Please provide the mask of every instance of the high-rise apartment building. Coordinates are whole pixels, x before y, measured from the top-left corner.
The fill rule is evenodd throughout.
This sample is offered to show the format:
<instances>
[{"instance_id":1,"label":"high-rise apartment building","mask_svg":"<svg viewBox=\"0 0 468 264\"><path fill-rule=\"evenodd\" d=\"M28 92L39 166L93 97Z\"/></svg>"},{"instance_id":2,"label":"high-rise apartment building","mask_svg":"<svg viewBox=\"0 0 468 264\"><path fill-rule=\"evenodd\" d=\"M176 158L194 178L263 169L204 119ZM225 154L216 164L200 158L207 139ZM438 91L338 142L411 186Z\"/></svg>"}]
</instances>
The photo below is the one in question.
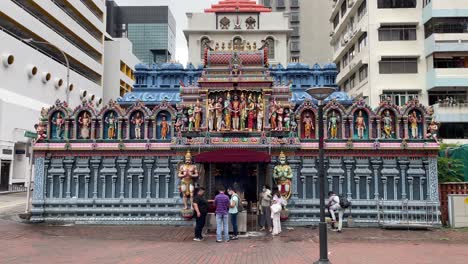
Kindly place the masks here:
<instances>
[{"instance_id":1,"label":"high-rise apartment building","mask_svg":"<svg viewBox=\"0 0 468 264\"><path fill-rule=\"evenodd\" d=\"M47 108L54 104L56 99L64 100L68 99L70 107L75 107L81 103L82 95L87 94L86 99L99 103L103 95L102 88L104 65L105 3L100 0L62 0L46 1L6 0L0 2L0 54L1 58L0 71L0 137L0 190L8 189L9 185L24 183L29 174L29 158L30 142L24 135L25 130L32 130L43 107ZM70 76L68 81L65 55L68 59L70 67Z\"/></svg>"},{"instance_id":2,"label":"high-rise apartment building","mask_svg":"<svg viewBox=\"0 0 468 264\"><path fill-rule=\"evenodd\" d=\"M330 43L333 48L333 59L339 71L337 82L341 90L348 92L353 97L364 96L372 107L377 106L382 98L391 98L395 104L402 106L408 101L416 97L424 104L434 105L437 120L442 123L440 134L442 138L468 138L468 107L460 102L467 102L468 72L468 0L449 1L445 0L426 0L422 1L412 0L332 0L332 9L330 20L333 28ZM455 106L455 101L457 106L449 108L445 105Z\"/></svg>"},{"instance_id":3,"label":"high-rise apartment building","mask_svg":"<svg viewBox=\"0 0 468 264\"><path fill-rule=\"evenodd\" d=\"M289 56L292 61L300 61L312 65L316 63L323 64L329 63L332 58L332 50L329 44L330 25L328 21L331 10L331 4L326 0L259 0L260 3L270 8L276 12L285 12L289 14L290 27L293 31L290 37L289 49L290 53Z\"/></svg>"},{"instance_id":4,"label":"high-rise apartment building","mask_svg":"<svg viewBox=\"0 0 468 264\"><path fill-rule=\"evenodd\" d=\"M176 21L169 7L167 6L119 6L111 0L106 2L107 10L107 32L113 37L119 38L124 37L128 38L133 43L133 53L144 63L163 63L172 60L175 56Z\"/></svg>"}]
</instances>

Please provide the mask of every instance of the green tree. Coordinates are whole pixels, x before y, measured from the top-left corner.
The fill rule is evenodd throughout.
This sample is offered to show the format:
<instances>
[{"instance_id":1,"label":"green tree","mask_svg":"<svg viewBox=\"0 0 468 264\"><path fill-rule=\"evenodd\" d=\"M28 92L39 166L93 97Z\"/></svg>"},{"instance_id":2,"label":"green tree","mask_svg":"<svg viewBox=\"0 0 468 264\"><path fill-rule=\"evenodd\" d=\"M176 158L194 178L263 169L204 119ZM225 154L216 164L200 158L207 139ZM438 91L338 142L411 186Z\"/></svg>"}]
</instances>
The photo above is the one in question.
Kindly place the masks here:
<instances>
[{"instance_id":1,"label":"green tree","mask_svg":"<svg viewBox=\"0 0 468 264\"><path fill-rule=\"evenodd\" d=\"M464 181L464 177L463 170L464 166L461 160L457 159L453 159L444 157L439 157L438 160L438 175L439 183L450 182L462 182Z\"/></svg>"}]
</instances>

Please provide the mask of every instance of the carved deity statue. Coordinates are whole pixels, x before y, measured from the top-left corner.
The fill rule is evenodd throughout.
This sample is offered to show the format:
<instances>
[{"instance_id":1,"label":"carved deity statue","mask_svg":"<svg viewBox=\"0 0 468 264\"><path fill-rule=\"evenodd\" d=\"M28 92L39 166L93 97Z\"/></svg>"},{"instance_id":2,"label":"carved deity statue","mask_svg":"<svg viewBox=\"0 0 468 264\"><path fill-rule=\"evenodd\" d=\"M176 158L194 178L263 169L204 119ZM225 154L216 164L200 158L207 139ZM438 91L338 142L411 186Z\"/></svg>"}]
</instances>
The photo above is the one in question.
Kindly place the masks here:
<instances>
[{"instance_id":1,"label":"carved deity statue","mask_svg":"<svg viewBox=\"0 0 468 264\"><path fill-rule=\"evenodd\" d=\"M195 119L194 114L194 110L193 105L190 105L187 114L188 112L188 131L191 132L193 131L194 127Z\"/></svg>"},{"instance_id":2,"label":"carved deity statue","mask_svg":"<svg viewBox=\"0 0 468 264\"><path fill-rule=\"evenodd\" d=\"M278 104L276 108L277 118L277 129L275 130L282 131L283 131L283 122L284 108L282 104Z\"/></svg>"},{"instance_id":3,"label":"carved deity statue","mask_svg":"<svg viewBox=\"0 0 468 264\"><path fill-rule=\"evenodd\" d=\"M220 48L219 44L220 43L216 42L215 47L215 51L218 51Z\"/></svg>"},{"instance_id":4,"label":"carved deity statue","mask_svg":"<svg viewBox=\"0 0 468 264\"><path fill-rule=\"evenodd\" d=\"M393 120L390 114L389 110L386 110L384 116L382 116L383 129L383 138L389 139L387 138L392 138L393 130Z\"/></svg>"},{"instance_id":5,"label":"carved deity statue","mask_svg":"<svg viewBox=\"0 0 468 264\"><path fill-rule=\"evenodd\" d=\"M218 102L215 104L216 122L216 129L218 132L221 131L222 127L223 115L223 100L220 96L220 98L218 98Z\"/></svg>"},{"instance_id":6,"label":"carved deity statue","mask_svg":"<svg viewBox=\"0 0 468 264\"><path fill-rule=\"evenodd\" d=\"M188 209L187 201L187 197L190 197L191 208L193 205L193 199L194 183L199 177L198 171L196 165L192 164L192 157L190 151L187 151L185 158L185 163L180 166L178 172L178 176L180 180L179 189L183 196L184 208Z\"/></svg>"},{"instance_id":7,"label":"carved deity statue","mask_svg":"<svg viewBox=\"0 0 468 264\"><path fill-rule=\"evenodd\" d=\"M253 48L252 46L253 50L257 50L257 43L255 42L253 42Z\"/></svg>"},{"instance_id":8,"label":"carved deity statue","mask_svg":"<svg viewBox=\"0 0 468 264\"><path fill-rule=\"evenodd\" d=\"M362 114L362 110L360 110L358 114L358 116L356 119L356 123L355 121L356 127L357 132L358 134L358 138L363 140L365 131L367 128L365 122L365 120Z\"/></svg>"},{"instance_id":9,"label":"carved deity statue","mask_svg":"<svg viewBox=\"0 0 468 264\"><path fill-rule=\"evenodd\" d=\"M214 99L209 99L208 102L208 109L207 113L208 123L208 127L209 131L213 131L214 129L214 122L215 112Z\"/></svg>"},{"instance_id":10,"label":"carved deity statue","mask_svg":"<svg viewBox=\"0 0 468 264\"><path fill-rule=\"evenodd\" d=\"M438 138L438 131L440 127L440 124L436 122L434 118L433 118L429 126L428 127L428 132L426 136L426 137L434 139L437 143L439 143Z\"/></svg>"},{"instance_id":11,"label":"carved deity statue","mask_svg":"<svg viewBox=\"0 0 468 264\"><path fill-rule=\"evenodd\" d=\"M247 105L245 95L244 93L241 94L240 111L240 130L243 131L245 130L246 121L247 117Z\"/></svg>"},{"instance_id":12,"label":"carved deity statue","mask_svg":"<svg viewBox=\"0 0 468 264\"><path fill-rule=\"evenodd\" d=\"M304 125L304 138L307 139L311 139L313 129L314 129L313 119L311 117L309 113L307 113L303 119L302 121Z\"/></svg>"},{"instance_id":13,"label":"carved deity statue","mask_svg":"<svg viewBox=\"0 0 468 264\"><path fill-rule=\"evenodd\" d=\"M291 112L289 108L286 108L284 111L284 129L287 131L289 131L291 126Z\"/></svg>"},{"instance_id":14,"label":"carved deity statue","mask_svg":"<svg viewBox=\"0 0 468 264\"><path fill-rule=\"evenodd\" d=\"M202 116L201 118L202 112L202 108L199 100L197 98L196 106L195 104L194 111L194 121L195 131L200 131Z\"/></svg>"},{"instance_id":15,"label":"carved deity statue","mask_svg":"<svg viewBox=\"0 0 468 264\"><path fill-rule=\"evenodd\" d=\"M229 41L228 44L228 48L227 46L228 51L232 51L233 50L232 41Z\"/></svg>"},{"instance_id":16,"label":"carved deity statue","mask_svg":"<svg viewBox=\"0 0 468 264\"><path fill-rule=\"evenodd\" d=\"M332 113L329 119L328 125L328 129L330 133L330 138L332 139L336 139L338 134L338 127L339 121L340 123L339 117L336 116L335 111L332 111Z\"/></svg>"},{"instance_id":17,"label":"carved deity statue","mask_svg":"<svg viewBox=\"0 0 468 264\"><path fill-rule=\"evenodd\" d=\"M414 111L408 116L409 125L412 139L417 139L419 136L419 123L421 123L421 117L419 116L417 116L416 111L412 110Z\"/></svg>"},{"instance_id":18,"label":"carved deity statue","mask_svg":"<svg viewBox=\"0 0 468 264\"><path fill-rule=\"evenodd\" d=\"M256 104L257 112L257 129L258 131L262 131L263 129L264 109L264 105L263 100L261 95L259 95L257 99L257 106Z\"/></svg>"},{"instance_id":19,"label":"carved deity statue","mask_svg":"<svg viewBox=\"0 0 468 264\"><path fill-rule=\"evenodd\" d=\"M225 130L230 130L232 126L231 123L231 96L229 92L227 92L225 101L224 102L224 114Z\"/></svg>"},{"instance_id":20,"label":"carved deity statue","mask_svg":"<svg viewBox=\"0 0 468 264\"><path fill-rule=\"evenodd\" d=\"M52 124L55 126L55 138L58 139L62 139L63 128L65 123L65 121L62 116L60 112L58 112L56 117L52 120Z\"/></svg>"},{"instance_id":21,"label":"carved deity statue","mask_svg":"<svg viewBox=\"0 0 468 264\"><path fill-rule=\"evenodd\" d=\"M273 101L270 105L270 110L269 114L270 124L271 130L274 131L277 129L277 116L276 105Z\"/></svg>"},{"instance_id":22,"label":"carved deity statue","mask_svg":"<svg viewBox=\"0 0 468 264\"><path fill-rule=\"evenodd\" d=\"M246 48L249 52L250 51L252 50L252 47L249 41L248 43L247 41Z\"/></svg>"},{"instance_id":23,"label":"carved deity statue","mask_svg":"<svg viewBox=\"0 0 468 264\"><path fill-rule=\"evenodd\" d=\"M114 139L115 137L115 132L117 124L117 122L113 112L112 111L106 119L105 122L108 126L107 133L107 138L110 139Z\"/></svg>"},{"instance_id":24,"label":"carved deity statue","mask_svg":"<svg viewBox=\"0 0 468 264\"><path fill-rule=\"evenodd\" d=\"M177 113L176 118L175 129L177 132L181 132L181 131L185 130L185 121L184 123L185 117L184 110L182 105L177 105Z\"/></svg>"},{"instance_id":25,"label":"carved deity statue","mask_svg":"<svg viewBox=\"0 0 468 264\"><path fill-rule=\"evenodd\" d=\"M255 107L255 103L253 99L252 94L250 94L248 98L248 104L246 109L248 112L248 122L247 120L248 125L248 129L250 132L253 131L256 118Z\"/></svg>"},{"instance_id":26,"label":"carved deity statue","mask_svg":"<svg viewBox=\"0 0 468 264\"><path fill-rule=\"evenodd\" d=\"M37 138L36 136L35 142L37 142L45 140L47 138L46 129L45 125L41 122L39 122L39 123L35 125L36 132L37 134Z\"/></svg>"},{"instance_id":27,"label":"carved deity statue","mask_svg":"<svg viewBox=\"0 0 468 264\"><path fill-rule=\"evenodd\" d=\"M239 130L240 112L240 104L238 95L234 95L234 99L231 103L231 113L233 124L233 129L234 131L238 131Z\"/></svg>"},{"instance_id":28,"label":"carved deity statue","mask_svg":"<svg viewBox=\"0 0 468 264\"><path fill-rule=\"evenodd\" d=\"M169 125L166 119L166 116L164 115L162 115L162 121L160 123L161 139L166 141L169 130Z\"/></svg>"},{"instance_id":29,"label":"carved deity statue","mask_svg":"<svg viewBox=\"0 0 468 264\"><path fill-rule=\"evenodd\" d=\"M90 132L91 120L89 114L86 112L84 112L82 117L79 118L80 130L80 135L82 139L88 139L90 136Z\"/></svg>"},{"instance_id":30,"label":"carved deity statue","mask_svg":"<svg viewBox=\"0 0 468 264\"><path fill-rule=\"evenodd\" d=\"M141 128L144 122L142 117L141 116L140 112L137 112L136 116L133 118L132 123L134 124L134 128L135 138L137 139L141 139L142 137L142 132Z\"/></svg>"},{"instance_id":31,"label":"carved deity statue","mask_svg":"<svg viewBox=\"0 0 468 264\"><path fill-rule=\"evenodd\" d=\"M282 150L279 156L279 164L274 167L273 177L277 185L278 189L280 193L285 199L289 199L289 198L291 194L291 180L293 176L293 173L291 167L286 163L287 161L286 156Z\"/></svg>"}]
</instances>

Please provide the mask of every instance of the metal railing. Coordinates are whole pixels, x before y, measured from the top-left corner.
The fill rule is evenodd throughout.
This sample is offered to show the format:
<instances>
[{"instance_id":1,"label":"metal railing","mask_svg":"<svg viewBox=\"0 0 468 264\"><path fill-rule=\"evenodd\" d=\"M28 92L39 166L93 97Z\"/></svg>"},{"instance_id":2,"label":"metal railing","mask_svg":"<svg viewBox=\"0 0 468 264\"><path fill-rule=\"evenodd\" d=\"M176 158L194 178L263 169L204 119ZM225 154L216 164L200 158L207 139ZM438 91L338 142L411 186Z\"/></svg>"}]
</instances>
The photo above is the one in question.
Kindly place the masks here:
<instances>
[{"instance_id":1,"label":"metal railing","mask_svg":"<svg viewBox=\"0 0 468 264\"><path fill-rule=\"evenodd\" d=\"M440 225L440 206L438 202L426 201L416 201L404 200L390 201L381 199L377 202L378 216L378 220L380 227L388 227L423 228L428 228Z\"/></svg>"}]
</instances>

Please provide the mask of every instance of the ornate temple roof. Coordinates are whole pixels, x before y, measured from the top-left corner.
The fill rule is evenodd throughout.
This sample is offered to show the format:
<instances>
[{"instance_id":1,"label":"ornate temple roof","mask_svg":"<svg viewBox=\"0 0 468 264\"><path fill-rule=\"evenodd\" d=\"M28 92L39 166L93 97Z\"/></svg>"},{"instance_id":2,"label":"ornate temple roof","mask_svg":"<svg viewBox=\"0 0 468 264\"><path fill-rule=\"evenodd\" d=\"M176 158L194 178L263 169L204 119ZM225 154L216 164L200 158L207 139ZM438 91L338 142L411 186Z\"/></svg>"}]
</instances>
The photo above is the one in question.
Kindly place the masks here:
<instances>
[{"instance_id":1,"label":"ornate temple roof","mask_svg":"<svg viewBox=\"0 0 468 264\"><path fill-rule=\"evenodd\" d=\"M250 13L271 12L271 9L264 6L255 2L257 1L249 0L225 0L220 2L217 4L212 4L211 8L205 9L205 13L235 13L233 12Z\"/></svg>"}]
</instances>

